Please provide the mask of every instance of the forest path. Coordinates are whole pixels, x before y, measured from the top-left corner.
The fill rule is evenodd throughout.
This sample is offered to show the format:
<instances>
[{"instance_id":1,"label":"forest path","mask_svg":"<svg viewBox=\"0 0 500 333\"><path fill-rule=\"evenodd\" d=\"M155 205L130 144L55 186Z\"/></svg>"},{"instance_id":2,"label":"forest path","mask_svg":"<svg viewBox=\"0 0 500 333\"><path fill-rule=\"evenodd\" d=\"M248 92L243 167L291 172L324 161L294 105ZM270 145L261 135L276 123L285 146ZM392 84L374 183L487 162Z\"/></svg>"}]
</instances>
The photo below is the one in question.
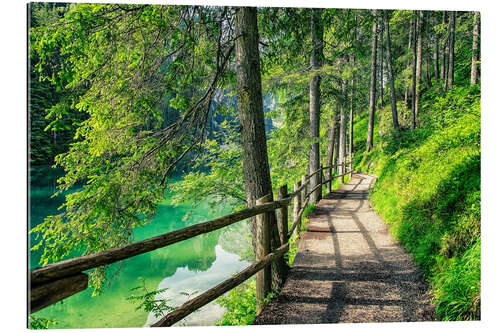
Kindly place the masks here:
<instances>
[{"instance_id":1,"label":"forest path","mask_svg":"<svg viewBox=\"0 0 500 333\"><path fill-rule=\"evenodd\" d=\"M253 324L309 324L326 323L427 321L434 320L434 310L430 302L427 285L422 281L420 273L413 259L389 233L386 224L371 208L368 195L375 181L375 176L362 174L354 174L350 182L324 197L317 205L309 219L307 230L302 236L295 261L280 295L273 299L255 320Z\"/></svg>"}]
</instances>

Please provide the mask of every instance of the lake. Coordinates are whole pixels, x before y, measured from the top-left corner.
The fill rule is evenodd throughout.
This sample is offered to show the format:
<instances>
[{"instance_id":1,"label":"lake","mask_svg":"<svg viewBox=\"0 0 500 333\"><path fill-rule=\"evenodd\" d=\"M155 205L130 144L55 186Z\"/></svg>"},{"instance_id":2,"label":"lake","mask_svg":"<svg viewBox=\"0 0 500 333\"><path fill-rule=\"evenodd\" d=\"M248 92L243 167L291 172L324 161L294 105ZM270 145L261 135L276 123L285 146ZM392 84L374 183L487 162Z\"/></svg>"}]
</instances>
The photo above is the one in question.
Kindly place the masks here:
<instances>
[{"instance_id":1,"label":"lake","mask_svg":"<svg viewBox=\"0 0 500 333\"><path fill-rule=\"evenodd\" d=\"M55 319L58 323L50 328L112 328L149 326L158 319L152 314L136 309L136 305L126 299L132 294L131 289L142 284L140 278L144 278L146 289L153 290L168 288L161 296L170 299L169 305L180 305L189 298L182 293L194 294L193 297L210 288L251 264L241 258L250 250L251 242L247 221L241 221L231 226L125 260L122 268L101 296L91 297L92 290L88 289L35 313L35 317ZM188 204L176 207L170 203L171 194L167 193L165 199L159 205L157 213L152 222L145 226L134 230L134 237L137 241L208 220L229 213L232 207L226 207L215 216L210 210L207 201L195 206ZM60 175L60 171L41 167L30 167L30 229L43 221L46 216L57 213L57 209L63 202L63 197L50 198L55 190L55 179ZM226 310L213 301L176 324L182 326L214 325ZM36 267L41 254L39 251L30 251L30 268ZM189 212L189 219L182 219Z\"/></svg>"}]
</instances>

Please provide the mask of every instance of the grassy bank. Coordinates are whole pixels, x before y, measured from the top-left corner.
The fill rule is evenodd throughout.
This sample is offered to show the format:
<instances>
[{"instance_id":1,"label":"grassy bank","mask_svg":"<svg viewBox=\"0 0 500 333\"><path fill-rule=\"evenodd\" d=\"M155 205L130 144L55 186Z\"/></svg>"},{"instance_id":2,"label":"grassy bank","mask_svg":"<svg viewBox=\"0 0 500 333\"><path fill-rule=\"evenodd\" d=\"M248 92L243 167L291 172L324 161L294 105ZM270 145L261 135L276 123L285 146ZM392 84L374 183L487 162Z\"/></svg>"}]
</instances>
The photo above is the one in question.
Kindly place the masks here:
<instances>
[{"instance_id":1,"label":"grassy bank","mask_svg":"<svg viewBox=\"0 0 500 333\"><path fill-rule=\"evenodd\" d=\"M391 129L390 106L378 113L374 141L376 145L370 153L365 153L366 133L368 118L365 114L355 119L355 169L378 175L378 180L370 197L375 209L390 226L391 233L399 240L414 257L431 287L438 317L442 320L474 320L480 317L480 162L480 91L478 87L472 88L456 88L445 96L436 89L427 91L423 96L418 128L413 131L406 128L396 132Z\"/></svg>"}]
</instances>

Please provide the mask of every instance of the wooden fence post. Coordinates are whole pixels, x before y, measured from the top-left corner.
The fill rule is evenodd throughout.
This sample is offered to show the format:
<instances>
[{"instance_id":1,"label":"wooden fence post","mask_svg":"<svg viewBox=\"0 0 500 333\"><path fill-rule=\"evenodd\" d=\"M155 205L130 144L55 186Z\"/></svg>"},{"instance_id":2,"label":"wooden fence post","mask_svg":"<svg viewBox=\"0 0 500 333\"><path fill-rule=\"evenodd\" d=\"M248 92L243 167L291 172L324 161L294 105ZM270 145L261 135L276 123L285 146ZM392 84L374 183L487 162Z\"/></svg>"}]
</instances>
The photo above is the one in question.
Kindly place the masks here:
<instances>
[{"instance_id":1,"label":"wooden fence post","mask_svg":"<svg viewBox=\"0 0 500 333\"><path fill-rule=\"evenodd\" d=\"M288 240L288 205L278 209L276 214L277 218L277 223L278 229L281 245L284 245ZM286 184L278 188L277 193L277 201L288 197L288 189Z\"/></svg>"},{"instance_id":2,"label":"wooden fence post","mask_svg":"<svg viewBox=\"0 0 500 333\"><path fill-rule=\"evenodd\" d=\"M352 157L353 156L351 151L350 158L350 179L352 179L353 168L353 164Z\"/></svg>"},{"instance_id":3,"label":"wooden fence post","mask_svg":"<svg viewBox=\"0 0 500 333\"><path fill-rule=\"evenodd\" d=\"M303 194L299 193L294 197L293 219L293 221L296 221L299 217L299 213L302 207L301 206L301 199L302 195ZM301 185L301 181L298 181L298 182L294 184L294 192L298 190L299 189ZM293 233L293 235L298 235L299 233L299 228L296 227Z\"/></svg>"},{"instance_id":4,"label":"wooden fence post","mask_svg":"<svg viewBox=\"0 0 500 333\"><path fill-rule=\"evenodd\" d=\"M328 193L331 193L332 191L332 179L333 169L333 165L328 166L330 167L327 172L328 177L329 175L328 188Z\"/></svg>"},{"instance_id":5,"label":"wooden fence post","mask_svg":"<svg viewBox=\"0 0 500 333\"><path fill-rule=\"evenodd\" d=\"M256 238L257 242L256 247L256 260L260 260L270 253L270 228L269 213L263 213L256 216ZM261 312L264 306L263 302L267 294L271 292L271 266L268 265L256 274L256 292L257 314ZM268 194L255 201L256 205L260 205L272 201L272 194Z\"/></svg>"},{"instance_id":6,"label":"wooden fence post","mask_svg":"<svg viewBox=\"0 0 500 333\"><path fill-rule=\"evenodd\" d=\"M321 163L319 167L320 168L320 172L319 170L317 177L318 181L317 185L318 184L322 184L324 178L323 176L323 172L322 168L323 166ZM322 198L322 185L320 185L319 189L317 190L318 192L317 199L318 197L318 203Z\"/></svg>"},{"instance_id":7,"label":"wooden fence post","mask_svg":"<svg viewBox=\"0 0 500 333\"><path fill-rule=\"evenodd\" d=\"M302 183L303 185L306 184L303 189L302 191L301 198L301 202L303 205L305 204L308 191L308 184L305 183L309 180L307 180L307 175L303 175L302 178Z\"/></svg>"},{"instance_id":8,"label":"wooden fence post","mask_svg":"<svg viewBox=\"0 0 500 333\"><path fill-rule=\"evenodd\" d=\"M347 168L347 159L344 155L343 162L342 160L343 165L341 167L341 180L342 184L345 184L345 175Z\"/></svg>"}]
</instances>

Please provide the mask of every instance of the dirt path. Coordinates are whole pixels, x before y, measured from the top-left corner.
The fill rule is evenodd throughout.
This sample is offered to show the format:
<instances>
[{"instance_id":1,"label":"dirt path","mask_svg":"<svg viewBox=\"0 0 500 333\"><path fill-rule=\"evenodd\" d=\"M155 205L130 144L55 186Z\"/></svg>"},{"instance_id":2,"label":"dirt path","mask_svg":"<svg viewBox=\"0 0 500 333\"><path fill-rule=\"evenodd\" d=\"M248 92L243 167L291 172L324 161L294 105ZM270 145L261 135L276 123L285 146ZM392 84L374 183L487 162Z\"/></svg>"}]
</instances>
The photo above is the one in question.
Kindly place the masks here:
<instances>
[{"instance_id":1,"label":"dirt path","mask_svg":"<svg viewBox=\"0 0 500 333\"><path fill-rule=\"evenodd\" d=\"M390 234L382 219L372 210L368 197L369 191L375 181L374 175L355 174L350 182L322 199L317 205L300 242L299 250L287 281L280 295L273 300L256 319L254 324L302 324L325 323L426 321L435 320L426 285L421 279L420 274L412 258Z\"/></svg>"}]
</instances>

